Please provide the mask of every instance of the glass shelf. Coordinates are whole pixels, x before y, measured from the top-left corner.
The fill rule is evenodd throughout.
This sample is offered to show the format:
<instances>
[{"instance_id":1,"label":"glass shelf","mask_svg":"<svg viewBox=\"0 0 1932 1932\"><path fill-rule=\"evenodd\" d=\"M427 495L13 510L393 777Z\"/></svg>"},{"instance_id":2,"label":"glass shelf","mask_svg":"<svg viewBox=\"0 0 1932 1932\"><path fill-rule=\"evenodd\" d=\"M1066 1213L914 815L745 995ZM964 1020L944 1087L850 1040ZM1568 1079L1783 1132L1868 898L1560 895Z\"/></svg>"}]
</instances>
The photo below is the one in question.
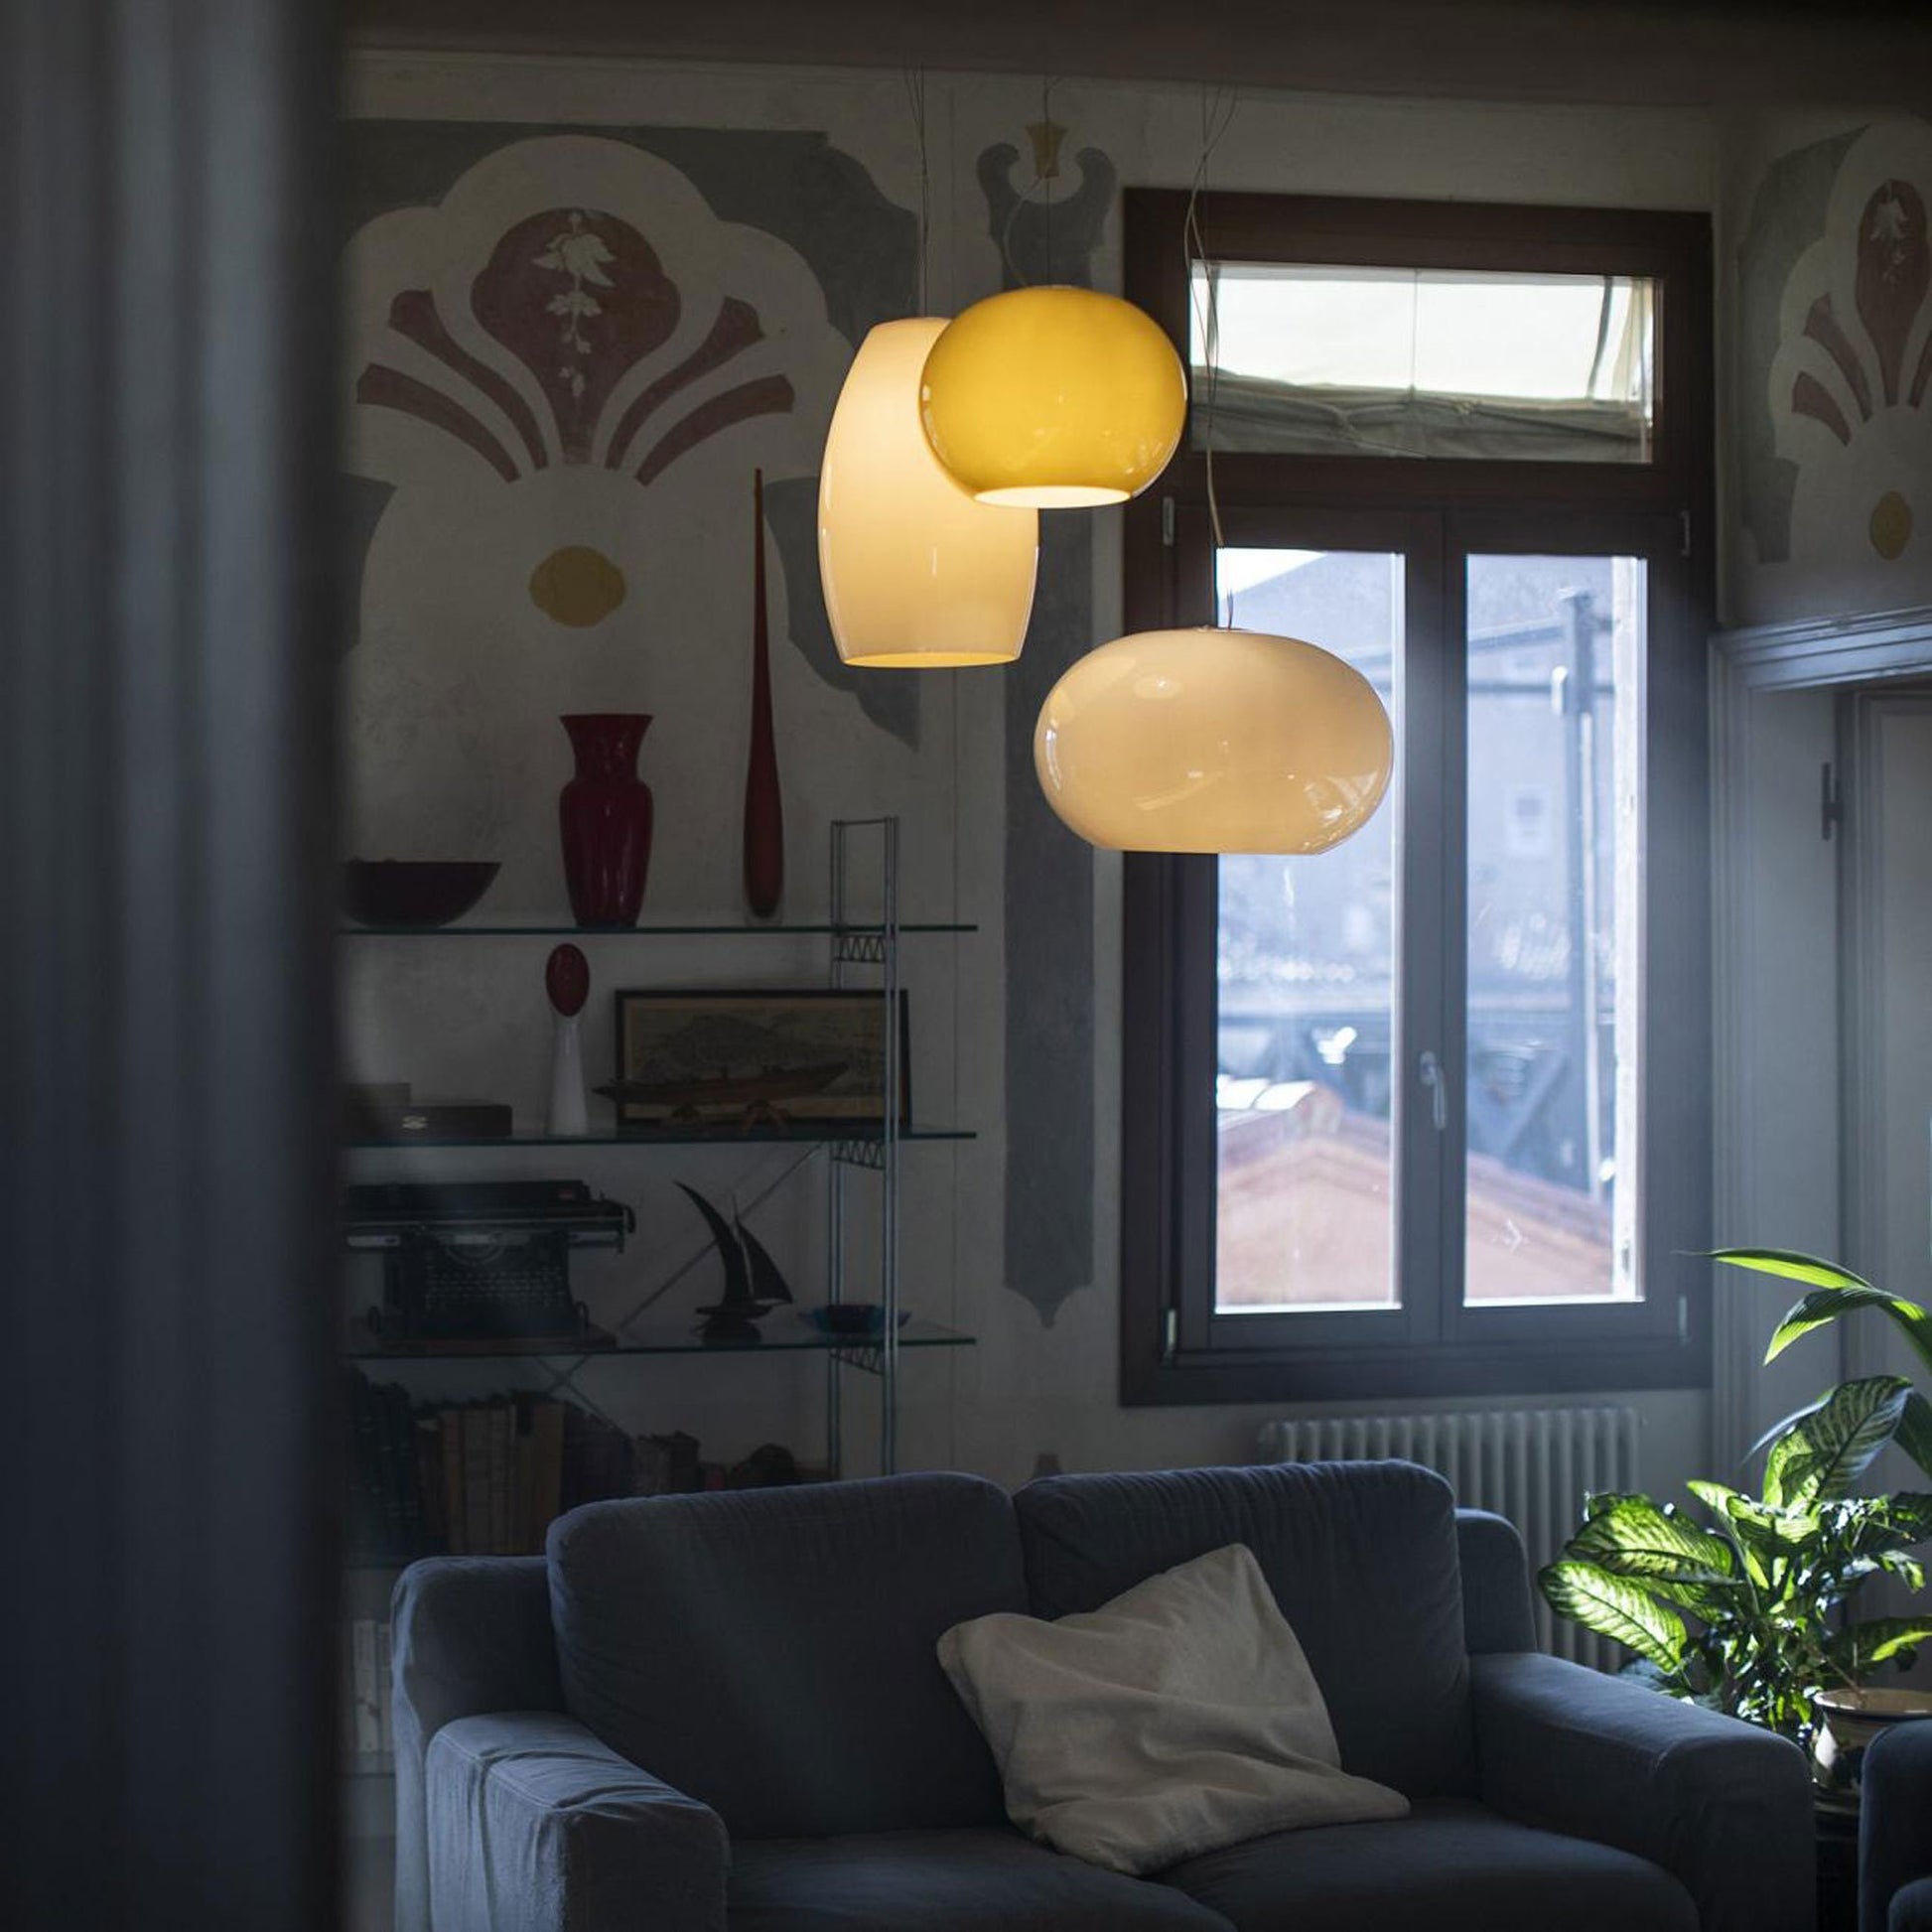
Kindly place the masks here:
<instances>
[{"instance_id":1,"label":"glass shelf","mask_svg":"<svg viewBox=\"0 0 1932 1932\"><path fill-rule=\"evenodd\" d=\"M697 1334L698 1317L686 1315L674 1325L646 1328L609 1346L585 1347L545 1340L532 1345L511 1339L492 1349L470 1343L459 1352L441 1353L432 1346L387 1347L374 1340L353 1340L342 1350L342 1360L356 1362L405 1362L497 1361L515 1358L587 1361L606 1358L673 1355L754 1356L792 1352L878 1354L884 1345L882 1336L829 1336L811 1325L801 1314L776 1310L762 1319L759 1340L704 1340ZM897 1331L900 1349L974 1346L976 1337L926 1320L909 1319Z\"/></svg>"},{"instance_id":2,"label":"glass shelf","mask_svg":"<svg viewBox=\"0 0 1932 1932\"><path fill-rule=\"evenodd\" d=\"M508 923L389 926L371 927L347 922L340 927L341 936L365 938L466 937L584 939L761 935L882 937L886 928L880 923L652 923L626 927L583 927L573 924ZM978 923L902 921L897 928L899 936L978 933Z\"/></svg>"},{"instance_id":3,"label":"glass shelf","mask_svg":"<svg viewBox=\"0 0 1932 1932\"><path fill-rule=\"evenodd\" d=\"M347 1139L340 1144L347 1150L388 1152L414 1148L457 1149L480 1153L497 1149L537 1150L606 1147L694 1146L747 1146L776 1144L884 1146L884 1131L875 1124L827 1122L757 1126L746 1130L732 1124L616 1129L577 1136L558 1136L521 1130L508 1136L453 1138L415 1136ZM899 1129L898 1142L965 1142L977 1139L976 1130L921 1125Z\"/></svg>"}]
</instances>

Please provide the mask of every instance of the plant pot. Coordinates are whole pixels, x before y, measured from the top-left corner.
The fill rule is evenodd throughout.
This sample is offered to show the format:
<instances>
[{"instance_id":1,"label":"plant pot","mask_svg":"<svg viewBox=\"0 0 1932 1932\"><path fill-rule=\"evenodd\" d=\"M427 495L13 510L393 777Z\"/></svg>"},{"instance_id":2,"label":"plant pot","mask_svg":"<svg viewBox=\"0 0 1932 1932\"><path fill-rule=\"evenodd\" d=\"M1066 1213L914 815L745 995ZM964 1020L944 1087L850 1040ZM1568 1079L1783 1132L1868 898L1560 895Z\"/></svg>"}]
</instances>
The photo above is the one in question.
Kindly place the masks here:
<instances>
[{"instance_id":1,"label":"plant pot","mask_svg":"<svg viewBox=\"0 0 1932 1932\"><path fill-rule=\"evenodd\" d=\"M1932 1718L1932 1695L1912 1689L1847 1690L1820 1692L1814 1700L1815 1725L1812 1749L1814 1779L1823 1791L1857 1802L1860 1791L1864 1750L1879 1733L1893 1725Z\"/></svg>"},{"instance_id":2,"label":"plant pot","mask_svg":"<svg viewBox=\"0 0 1932 1932\"><path fill-rule=\"evenodd\" d=\"M577 714L561 718L576 755L576 772L561 791L559 809L565 881L573 915L581 927L627 927L635 924L643 900L652 840L653 804L650 788L636 774L635 761L650 716L638 714Z\"/></svg>"}]
</instances>

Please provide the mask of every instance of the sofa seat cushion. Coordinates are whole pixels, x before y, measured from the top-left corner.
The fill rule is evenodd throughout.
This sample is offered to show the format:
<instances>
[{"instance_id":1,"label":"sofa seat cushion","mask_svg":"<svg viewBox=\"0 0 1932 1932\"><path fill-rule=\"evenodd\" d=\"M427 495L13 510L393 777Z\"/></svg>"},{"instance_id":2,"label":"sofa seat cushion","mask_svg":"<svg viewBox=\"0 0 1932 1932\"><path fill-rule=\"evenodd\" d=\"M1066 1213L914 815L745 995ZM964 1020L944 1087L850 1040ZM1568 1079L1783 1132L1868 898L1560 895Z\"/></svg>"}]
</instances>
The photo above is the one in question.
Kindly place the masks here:
<instances>
[{"instance_id":1,"label":"sofa seat cushion","mask_svg":"<svg viewBox=\"0 0 1932 1932\"><path fill-rule=\"evenodd\" d=\"M1675 1878L1645 1861L1606 1847L1518 1825L1467 1801L1441 1800L1417 1805L1408 1819L1274 1834L1184 1862L1162 1874L1162 1880L1218 1912L1243 1932L1698 1932L1698 1912L1689 1894Z\"/></svg>"},{"instance_id":2,"label":"sofa seat cushion","mask_svg":"<svg viewBox=\"0 0 1932 1932\"><path fill-rule=\"evenodd\" d=\"M1027 1606L1017 1529L1005 1491L961 1473L916 1476L590 1504L560 1519L549 1531L551 1608L566 1711L621 1756L717 1812L735 1840L1006 1824L997 1765L938 1664L937 1639L957 1621Z\"/></svg>"},{"instance_id":3,"label":"sofa seat cushion","mask_svg":"<svg viewBox=\"0 0 1932 1932\"><path fill-rule=\"evenodd\" d=\"M1393 1788L1410 1798L1475 1797L1469 1688L1453 1498L1443 1478L1409 1462L1381 1461L1060 1476L1033 1481L1015 1495L1034 1616L1051 1619L1095 1609L1147 1578L1233 1543L1250 1548L1305 1652L1331 1718L1344 1771Z\"/></svg>"},{"instance_id":4,"label":"sofa seat cushion","mask_svg":"<svg viewBox=\"0 0 1932 1932\"><path fill-rule=\"evenodd\" d=\"M728 1932L1230 1932L1225 1919L1173 1888L1112 1873L1034 1844L1013 1830L883 1833L840 1838L740 1842L733 1847L728 1895Z\"/></svg>"}]
</instances>

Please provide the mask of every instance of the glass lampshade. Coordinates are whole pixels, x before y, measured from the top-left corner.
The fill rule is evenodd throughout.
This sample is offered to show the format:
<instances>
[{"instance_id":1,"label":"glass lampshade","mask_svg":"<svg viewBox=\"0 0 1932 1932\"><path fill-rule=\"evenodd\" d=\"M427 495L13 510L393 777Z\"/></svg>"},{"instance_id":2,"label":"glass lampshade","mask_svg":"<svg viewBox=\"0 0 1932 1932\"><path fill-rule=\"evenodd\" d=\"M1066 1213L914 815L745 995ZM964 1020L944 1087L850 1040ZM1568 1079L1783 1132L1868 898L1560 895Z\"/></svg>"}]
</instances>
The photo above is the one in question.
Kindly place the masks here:
<instances>
[{"instance_id":1,"label":"glass lampshade","mask_svg":"<svg viewBox=\"0 0 1932 1932\"><path fill-rule=\"evenodd\" d=\"M1035 766L1043 791L1058 816L1089 844L1116 849L1174 852L1310 854L1334 846L1364 824L1377 808L1392 774L1393 737L1385 709L1369 681L1344 661L1303 640L1249 631L1206 627L1134 633L1108 643L1076 662L1047 694L1035 732Z\"/></svg>"},{"instance_id":2,"label":"glass lampshade","mask_svg":"<svg viewBox=\"0 0 1932 1932\"><path fill-rule=\"evenodd\" d=\"M845 662L876 667L943 668L1012 661L1021 652L1031 613L1037 559L1037 513L1029 509L978 503L941 469L926 442L918 417L918 385L926 353L947 324L942 319L920 318L878 325L868 334L845 380L830 425L820 478L818 524L821 582L837 647Z\"/></svg>"},{"instance_id":3,"label":"glass lampshade","mask_svg":"<svg viewBox=\"0 0 1932 1932\"><path fill-rule=\"evenodd\" d=\"M926 435L943 468L983 502L1071 508L1122 501L1145 488L1163 472L1177 446L1185 417L1186 385L1179 358L1162 329L1145 313L1117 297L1081 288L1051 286L1010 291L976 303L948 325L927 355L919 398Z\"/></svg>"}]
</instances>

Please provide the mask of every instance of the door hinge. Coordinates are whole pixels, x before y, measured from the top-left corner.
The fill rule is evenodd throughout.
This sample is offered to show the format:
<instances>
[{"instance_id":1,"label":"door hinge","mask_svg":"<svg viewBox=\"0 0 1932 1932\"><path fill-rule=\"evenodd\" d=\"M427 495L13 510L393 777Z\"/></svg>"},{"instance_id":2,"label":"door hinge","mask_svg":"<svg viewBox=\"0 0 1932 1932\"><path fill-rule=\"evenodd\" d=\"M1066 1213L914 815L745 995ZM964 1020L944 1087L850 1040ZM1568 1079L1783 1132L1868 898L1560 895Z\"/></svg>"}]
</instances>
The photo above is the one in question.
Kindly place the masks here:
<instances>
[{"instance_id":1,"label":"door hinge","mask_svg":"<svg viewBox=\"0 0 1932 1932\"><path fill-rule=\"evenodd\" d=\"M1693 554L1692 515L1687 508L1680 512L1680 556L1688 560Z\"/></svg>"},{"instance_id":2,"label":"door hinge","mask_svg":"<svg viewBox=\"0 0 1932 1932\"><path fill-rule=\"evenodd\" d=\"M1178 1310L1172 1306L1164 1311L1163 1323L1162 1361L1164 1366L1172 1366L1177 1353L1178 1337Z\"/></svg>"},{"instance_id":3,"label":"door hinge","mask_svg":"<svg viewBox=\"0 0 1932 1932\"><path fill-rule=\"evenodd\" d=\"M1689 1338L1689 1314L1688 1298L1680 1294L1677 1304L1677 1337L1680 1345L1687 1343Z\"/></svg>"},{"instance_id":4,"label":"door hinge","mask_svg":"<svg viewBox=\"0 0 1932 1932\"><path fill-rule=\"evenodd\" d=\"M1832 763L1826 762L1821 767L1820 813L1821 819L1821 839L1830 843L1843 821L1843 803L1837 774Z\"/></svg>"},{"instance_id":5,"label":"door hinge","mask_svg":"<svg viewBox=\"0 0 1932 1932\"><path fill-rule=\"evenodd\" d=\"M1173 547L1175 541L1175 500L1171 494L1162 498L1162 542L1165 547Z\"/></svg>"}]
</instances>

